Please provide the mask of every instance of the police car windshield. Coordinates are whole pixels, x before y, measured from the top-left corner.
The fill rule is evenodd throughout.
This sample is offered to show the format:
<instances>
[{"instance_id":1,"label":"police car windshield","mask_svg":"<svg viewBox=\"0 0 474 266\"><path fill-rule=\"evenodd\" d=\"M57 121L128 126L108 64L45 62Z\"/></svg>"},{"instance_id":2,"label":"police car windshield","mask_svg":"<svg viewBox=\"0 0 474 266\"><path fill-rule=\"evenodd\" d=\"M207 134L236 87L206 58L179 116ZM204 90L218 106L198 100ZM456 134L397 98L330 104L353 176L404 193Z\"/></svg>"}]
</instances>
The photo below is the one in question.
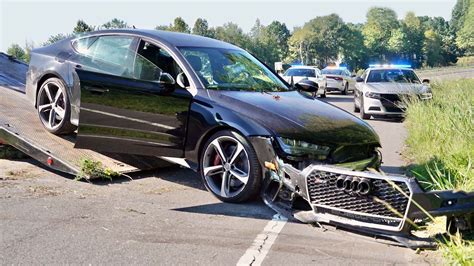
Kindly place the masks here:
<instances>
[{"instance_id":1,"label":"police car windshield","mask_svg":"<svg viewBox=\"0 0 474 266\"><path fill-rule=\"evenodd\" d=\"M402 83L420 83L420 81L416 75L413 70L405 69L374 69L376 70L371 70L367 79L368 83L391 82Z\"/></svg>"},{"instance_id":2,"label":"police car windshield","mask_svg":"<svg viewBox=\"0 0 474 266\"><path fill-rule=\"evenodd\" d=\"M343 75L343 70L339 69L323 69L322 72L322 74L339 75Z\"/></svg>"}]
</instances>

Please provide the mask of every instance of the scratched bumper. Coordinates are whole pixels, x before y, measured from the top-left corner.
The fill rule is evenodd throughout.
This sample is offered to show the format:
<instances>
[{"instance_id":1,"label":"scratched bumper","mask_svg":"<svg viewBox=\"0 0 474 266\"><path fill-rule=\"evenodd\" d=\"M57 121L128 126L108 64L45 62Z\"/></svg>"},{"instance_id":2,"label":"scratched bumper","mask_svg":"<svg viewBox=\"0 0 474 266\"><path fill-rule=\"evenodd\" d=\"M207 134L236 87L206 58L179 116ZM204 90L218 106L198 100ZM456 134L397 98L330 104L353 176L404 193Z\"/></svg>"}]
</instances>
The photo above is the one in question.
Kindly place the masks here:
<instances>
[{"instance_id":1,"label":"scratched bumper","mask_svg":"<svg viewBox=\"0 0 474 266\"><path fill-rule=\"evenodd\" d=\"M306 223L324 223L333 225L362 233L381 236L394 239L408 247L429 247L434 245L429 239L419 239L411 234L412 229L416 228L418 223L426 221L428 217L443 216L460 218L464 219L464 229L472 229L474 206L474 193L470 193L450 191L435 191L425 192L419 185L416 179L398 175L383 175L366 171L354 171L349 169L327 165L310 165L302 170L297 169L279 159L274 151L270 140L263 138L256 138L252 139L264 171L264 181L262 196L266 204L275 209ZM274 162L278 169L268 169L263 162Z\"/></svg>"}]
</instances>

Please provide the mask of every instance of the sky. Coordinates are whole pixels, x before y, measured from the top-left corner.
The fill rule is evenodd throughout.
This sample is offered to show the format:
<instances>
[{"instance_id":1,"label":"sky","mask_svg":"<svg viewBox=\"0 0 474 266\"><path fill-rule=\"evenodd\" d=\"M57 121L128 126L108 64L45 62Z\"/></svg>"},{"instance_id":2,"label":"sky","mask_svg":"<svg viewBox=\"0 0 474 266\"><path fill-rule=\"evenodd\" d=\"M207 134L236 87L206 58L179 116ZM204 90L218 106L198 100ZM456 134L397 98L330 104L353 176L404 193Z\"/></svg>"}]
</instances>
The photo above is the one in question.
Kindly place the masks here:
<instances>
[{"instance_id":1,"label":"sky","mask_svg":"<svg viewBox=\"0 0 474 266\"><path fill-rule=\"evenodd\" d=\"M366 21L366 13L369 8L375 6L393 8L401 19L409 11L414 11L416 15L441 16L448 20L451 18L451 11L455 4L456 0L369 0L362 1L358 0L305 0L287 1L275 0L242 1L228 0L215 1L191 0L160 1L142 0L115 1L107 0L92 1L88 0L56 0L52 1L36 0L0 0L0 50L5 52L12 43L17 43L24 47L26 41L31 42L36 46L47 40L49 36L59 33L70 33L78 20L82 19L92 25L101 25L115 17L126 21L129 25L133 25L137 28L144 28L151 29L158 25L168 25L178 16L182 17L191 27L196 19L200 17L207 19L210 26L218 26L228 22L235 22L246 32L250 30L258 17L264 26L275 20L286 23L287 27L291 30L296 26L300 26L314 17L336 13L346 22L360 23Z\"/></svg>"}]
</instances>

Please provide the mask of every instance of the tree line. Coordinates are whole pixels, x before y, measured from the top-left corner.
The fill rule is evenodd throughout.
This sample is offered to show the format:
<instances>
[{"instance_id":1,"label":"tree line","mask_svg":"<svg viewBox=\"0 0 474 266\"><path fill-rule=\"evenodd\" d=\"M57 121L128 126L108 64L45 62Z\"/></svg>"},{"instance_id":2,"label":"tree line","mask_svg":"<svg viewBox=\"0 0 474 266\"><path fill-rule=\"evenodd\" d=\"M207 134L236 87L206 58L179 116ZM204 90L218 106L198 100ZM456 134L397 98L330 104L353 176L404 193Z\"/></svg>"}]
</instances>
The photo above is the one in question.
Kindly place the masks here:
<instances>
[{"instance_id":1,"label":"tree line","mask_svg":"<svg viewBox=\"0 0 474 266\"><path fill-rule=\"evenodd\" d=\"M159 25L154 29L196 34L225 41L236 45L245 49L272 67L275 62L298 63L323 67L336 62L347 66L353 70L366 68L370 63L401 63L410 64L416 68L426 66L430 67L451 65L455 63L458 57L466 55L474 55L474 0L458 0L452 11L452 19L448 21L441 17L416 16L415 12L408 12L403 19L399 20L395 11L389 8L377 7L370 8L366 14L367 22L358 24L346 23L336 14L317 17L290 31L285 24L276 20L265 26L257 19L250 32L245 32L236 24L231 22L215 27L210 27L207 20L203 18L198 18L191 27L180 17L175 18L173 22L168 25ZM101 29L129 28L134 27L122 20L115 18L110 21L98 26L92 26L82 20L78 20L71 34L58 34L50 36L42 45L47 45L74 35ZM23 60L28 61L32 47L31 43L27 43L25 49L14 43L6 53Z\"/></svg>"}]
</instances>

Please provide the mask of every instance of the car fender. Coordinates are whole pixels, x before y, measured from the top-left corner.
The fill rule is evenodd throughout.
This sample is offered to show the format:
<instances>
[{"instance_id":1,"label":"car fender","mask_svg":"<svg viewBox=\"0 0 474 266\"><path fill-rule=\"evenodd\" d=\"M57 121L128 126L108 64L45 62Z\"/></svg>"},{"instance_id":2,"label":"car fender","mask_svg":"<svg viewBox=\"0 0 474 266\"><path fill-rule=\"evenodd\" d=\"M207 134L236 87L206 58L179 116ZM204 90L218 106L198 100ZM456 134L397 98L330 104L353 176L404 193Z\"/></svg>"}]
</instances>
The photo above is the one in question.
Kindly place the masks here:
<instances>
[{"instance_id":1,"label":"car fender","mask_svg":"<svg viewBox=\"0 0 474 266\"><path fill-rule=\"evenodd\" d=\"M273 136L272 132L250 118L242 115L234 111L213 102L201 101L197 96L191 104L188 118L187 135L185 149L185 157L193 163L198 165L201 149L210 136L218 131L228 129L236 131L246 138L253 136Z\"/></svg>"}]
</instances>

